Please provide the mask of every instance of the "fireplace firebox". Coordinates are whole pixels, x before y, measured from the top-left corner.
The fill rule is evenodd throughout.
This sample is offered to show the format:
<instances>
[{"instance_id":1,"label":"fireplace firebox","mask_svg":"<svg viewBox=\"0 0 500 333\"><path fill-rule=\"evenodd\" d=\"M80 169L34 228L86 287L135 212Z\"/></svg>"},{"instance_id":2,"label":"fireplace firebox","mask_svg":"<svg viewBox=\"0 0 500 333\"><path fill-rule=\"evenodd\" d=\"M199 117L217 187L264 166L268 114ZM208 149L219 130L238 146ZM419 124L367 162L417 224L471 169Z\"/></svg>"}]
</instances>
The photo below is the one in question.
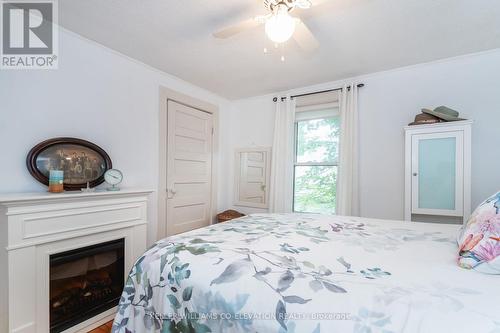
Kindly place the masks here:
<instances>
[{"instance_id":1,"label":"fireplace firebox","mask_svg":"<svg viewBox=\"0 0 500 333\"><path fill-rule=\"evenodd\" d=\"M56 333L61 332L118 305L119 300L124 286L124 239L117 240L55 254L50 256L50 291L49 295L50 317L50 333Z\"/></svg>"}]
</instances>

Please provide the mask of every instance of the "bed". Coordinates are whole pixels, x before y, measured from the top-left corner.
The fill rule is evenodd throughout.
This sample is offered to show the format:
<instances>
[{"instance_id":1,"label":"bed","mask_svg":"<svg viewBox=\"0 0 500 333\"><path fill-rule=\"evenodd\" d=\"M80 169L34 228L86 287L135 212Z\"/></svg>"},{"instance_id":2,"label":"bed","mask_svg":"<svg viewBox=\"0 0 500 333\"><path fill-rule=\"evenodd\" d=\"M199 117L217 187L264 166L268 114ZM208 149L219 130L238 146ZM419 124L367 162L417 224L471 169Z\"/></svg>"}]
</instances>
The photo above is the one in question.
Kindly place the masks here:
<instances>
[{"instance_id":1,"label":"bed","mask_svg":"<svg viewBox=\"0 0 500 333\"><path fill-rule=\"evenodd\" d=\"M455 261L457 253L456 237L459 226L369 219L348 217L295 214L256 214L161 240L138 259L128 276L113 327L113 332L201 332L288 332L292 333L373 332L500 332L500 276L482 274L460 268Z\"/></svg>"}]
</instances>

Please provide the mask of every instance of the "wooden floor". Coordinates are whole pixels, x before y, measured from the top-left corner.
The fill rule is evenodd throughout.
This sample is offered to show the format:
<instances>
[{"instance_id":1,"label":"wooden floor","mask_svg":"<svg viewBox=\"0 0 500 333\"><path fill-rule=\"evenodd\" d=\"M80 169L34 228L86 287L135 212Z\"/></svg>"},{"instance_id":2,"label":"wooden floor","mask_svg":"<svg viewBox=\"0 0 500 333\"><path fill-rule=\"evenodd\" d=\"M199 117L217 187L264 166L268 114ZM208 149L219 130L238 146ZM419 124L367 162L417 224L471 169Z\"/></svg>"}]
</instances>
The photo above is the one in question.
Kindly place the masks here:
<instances>
[{"instance_id":1,"label":"wooden floor","mask_svg":"<svg viewBox=\"0 0 500 333\"><path fill-rule=\"evenodd\" d=\"M110 321L106 323L99 327L98 327L88 333L110 333L112 327L113 321Z\"/></svg>"}]
</instances>

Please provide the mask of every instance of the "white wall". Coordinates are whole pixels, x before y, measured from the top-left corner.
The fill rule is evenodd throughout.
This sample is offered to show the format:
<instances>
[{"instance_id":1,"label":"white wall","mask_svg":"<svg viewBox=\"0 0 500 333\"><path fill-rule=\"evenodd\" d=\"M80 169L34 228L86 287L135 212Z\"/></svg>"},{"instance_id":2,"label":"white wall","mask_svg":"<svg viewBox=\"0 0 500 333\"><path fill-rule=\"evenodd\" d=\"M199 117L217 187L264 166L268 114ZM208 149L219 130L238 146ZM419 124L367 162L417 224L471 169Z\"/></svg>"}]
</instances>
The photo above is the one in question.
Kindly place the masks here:
<instances>
[{"instance_id":1,"label":"white wall","mask_svg":"<svg viewBox=\"0 0 500 333\"><path fill-rule=\"evenodd\" d=\"M0 145L1 149L0 178L0 192L42 191L47 189L30 176L25 165L26 153L38 142L58 136L68 136L86 139L100 146L110 155L114 167L121 169L124 174L123 187L138 187L156 190L158 178L158 139L159 85L163 86L219 106L221 114L227 113L228 101L181 80L156 70L60 28L59 70L0 71ZM157 204L155 193L150 200L150 226L148 234L149 242L155 240L157 227Z\"/></svg>"},{"instance_id":2,"label":"white wall","mask_svg":"<svg viewBox=\"0 0 500 333\"><path fill-rule=\"evenodd\" d=\"M360 154L361 212L362 216L379 218L396 219L403 219L404 161L403 129L423 107L435 107L441 105L446 105L461 111L461 115L476 121L473 127L472 198L473 207L495 191L500 190L500 148L498 144L500 117L500 50L493 51L383 72L352 79L366 84L360 91ZM233 134L231 138L232 146L246 146L255 141L259 144L272 144L274 108L270 95L232 102L230 126ZM291 93L307 92L339 87L344 82L330 82L324 84L292 90ZM225 151L223 155L228 174L233 174L233 165L231 152ZM226 184L228 192L224 199L228 207L232 202L232 187Z\"/></svg>"},{"instance_id":3,"label":"white wall","mask_svg":"<svg viewBox=\"0 0 500 333\"><path fill-rule=\"evenodd\" d=\"M0 145L2 152L0 163L0 192L43 191L45 187L36 182L25 169L25 157L30 148L40 141L57 136L75 136L95 142L109 153L115 166L123 171L125 176L124 186L156 189L158 176L158 91L160 85L218 105L220 110L219 210L230 208L233 202L234 164L234 149L253 146L272 146L274 111L273 95L260 96L231 102L181 80L151 68L65 30L61 29L59 70L50 71L0 71ZM379 73L355 79L366 84L360 91L361 137L361 211L363 216L398 219L403 217L403 128L422 107L432 107L444 104L462 111L463 115L474 119L473 136L473 205L500 188L500 150L497 137L500 118L500 49L495 51ZM152 195L150 210L151 223L148 236L150 242L155 238L157 223L156 195ZM291 94L339 87L344 82L329 82L324 84L291 90ZM241 208L244 212L259 211Z\"/></svg>"},{"instance_id":4,"label":"white wall","mask_svg":"<svg viewBox=\"0 0 500 333\"><path fill-rule=\"evenodd\" d=\"M271 95L266 95L253 98L239 100L231 103L230 111L225 113L220 122L221 126L221 172L223 176L219 202L220 209L226 209L231 207L234 201L235 159L235 149L240 148L257 147L271 147L273 143L274 115L274 104ZM247 213L256 212L263 212L266 210L244 207L237 207L237 210Z\"/></svg>"}]
</instances>

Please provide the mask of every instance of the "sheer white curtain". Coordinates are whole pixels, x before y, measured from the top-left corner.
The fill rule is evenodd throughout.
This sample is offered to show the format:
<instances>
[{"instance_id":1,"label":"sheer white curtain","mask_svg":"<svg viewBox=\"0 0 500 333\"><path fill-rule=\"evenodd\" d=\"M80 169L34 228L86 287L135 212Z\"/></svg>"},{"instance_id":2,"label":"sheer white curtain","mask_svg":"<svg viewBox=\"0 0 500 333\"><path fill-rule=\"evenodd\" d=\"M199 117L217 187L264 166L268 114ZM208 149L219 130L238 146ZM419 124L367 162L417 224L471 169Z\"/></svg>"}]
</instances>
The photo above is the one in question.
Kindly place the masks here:
<instances>
[{"instance_id":1,"label":"sheer white curtain","mask_svg":"<svg viewBox=\"0 0 500 333\"><path fill-rule=\"evenodd\" d=\"M359 176L358 165L359 155L358 110L358 89L357 84L352 83L349 90L347 85L344 86L340 95L340 121L341 125L340 134L339 161L337 185L337 205L336 211L338 215L358 216L360 212L359 209Z\"/></svg>"},{"instance_id":2,"label":"sheer white curtain","mask_svg":"<svg viewBox=\"0 0 500 333\"><path fill-rule=\"evenodd\" d=\"M294 132L295 110L295 101L288 96L283 102L279 98L276 104L274 134L271 165L270 184L269 211L273 213L286 213L292 211L293 189L293 170L294 148Z\"/></svg>"}]
</instances>

